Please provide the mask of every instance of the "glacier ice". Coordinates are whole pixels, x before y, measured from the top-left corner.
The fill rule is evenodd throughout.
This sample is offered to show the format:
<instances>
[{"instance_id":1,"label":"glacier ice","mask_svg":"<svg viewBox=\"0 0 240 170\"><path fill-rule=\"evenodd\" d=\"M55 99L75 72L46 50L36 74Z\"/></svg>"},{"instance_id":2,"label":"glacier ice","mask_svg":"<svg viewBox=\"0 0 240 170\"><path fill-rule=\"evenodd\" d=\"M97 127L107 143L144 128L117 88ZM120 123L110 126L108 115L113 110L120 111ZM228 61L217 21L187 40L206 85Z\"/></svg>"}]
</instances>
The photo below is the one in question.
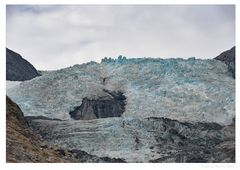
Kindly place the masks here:
<instances>
[{"instance_id":1,"label":"glacier ice","mask_svg":"<svg viewBox=\"0 0 240 170\"><path fill-rule=\"evenodd\" d=\"M75 106L81 105L82 100L85 96L90 99L94 99L105 94L104 89L123 92L127 99L125 111L123 117L143 118L150 117L163 117L185 121L189 121L216 122L222 124L226 124L230 123L235 115L235 82L228 70L227 66L223 63L219 61L210 59L204 60L192 58L186 59L163 59L143 58L127 59L121 56L118 59L104 58L101 63L92 62L45 73L44 75L7 88L7 93L21 108L26 116L37 116L41 115L53 118L57 118L67 120L71 119L69 113Z\"/></svg>"}]
</instances>

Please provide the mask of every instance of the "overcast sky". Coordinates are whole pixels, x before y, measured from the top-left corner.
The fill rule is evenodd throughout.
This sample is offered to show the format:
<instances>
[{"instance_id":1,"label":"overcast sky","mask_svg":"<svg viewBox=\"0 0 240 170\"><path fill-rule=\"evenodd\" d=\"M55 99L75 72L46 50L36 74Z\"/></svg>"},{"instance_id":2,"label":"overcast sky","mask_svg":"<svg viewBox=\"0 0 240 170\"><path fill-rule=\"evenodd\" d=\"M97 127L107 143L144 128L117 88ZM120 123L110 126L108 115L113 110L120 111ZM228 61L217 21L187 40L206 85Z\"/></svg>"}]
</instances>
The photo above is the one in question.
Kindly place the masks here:
<instances>
[{"instance_id":1,"label":"overcast sky","mask_svg":"<svg viewBox=\"0 0 240 170\"><path fill-rule=\"evenodd\" d=\"M7 47L20 54L38 69L43 70L47 70L58 69L90 61L100 61L104 56L116 58L120 55L124 55L128 58L139 57L153 57L168 58L177 57L186 58L190 57L203 58L212 58L235 45L235 7L230 5L147 5L120 5L77 5L71 6L49 5L45 6L35 5L7 5L7 43Z\"/></svg>"}]
</instances>

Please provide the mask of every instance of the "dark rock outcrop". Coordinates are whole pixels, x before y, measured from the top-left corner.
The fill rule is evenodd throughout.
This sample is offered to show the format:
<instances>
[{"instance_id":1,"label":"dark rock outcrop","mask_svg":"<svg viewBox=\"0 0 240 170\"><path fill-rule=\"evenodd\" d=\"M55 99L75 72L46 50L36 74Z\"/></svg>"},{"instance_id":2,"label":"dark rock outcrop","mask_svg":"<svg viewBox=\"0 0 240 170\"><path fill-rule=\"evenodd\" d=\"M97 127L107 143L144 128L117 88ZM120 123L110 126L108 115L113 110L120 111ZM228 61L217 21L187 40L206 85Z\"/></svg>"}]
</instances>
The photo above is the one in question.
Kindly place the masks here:
<instances>
[{"instance_id":1,"label":"dark rock outcrop","mask_svg":"<svg viewBox=\"0 0 240 170\"><path fill-rule=\"evenodd\" d=\"M223 62L227 65L228 65L228 68L232 75L235 80L235 46L233 47L229 50L226 51L222 53L213 59L219 60Z\"/></svg>"},{"instance_id":2,"label":"dark rock outcrop","mask_svg":"<svg viewBox=\"0 0 240 170\"><path fill-rule=\"evenodd\" d=\"M39 74L35 68L34 69L33 65L23 58L22 57L22 56L7 48L6 49L6 79L12 81L23 81L32 79L38 76L39 76Z\"/></svg>"},{"instance_id":3,"label":"dark rock outcrop","mask_svg":"<svg viewBox=\"0 0 240 170\"><path fill-rule=\"evenodd\" d=\"M111 92L107 90L103 90L105 91L107 95L102 97L100 97L97 99L92 99L84 98L82 102L81 106L75 107L74 110L69 113L73 119L79 120L80 119L86 120L102 118L113 117L120 117L123 113L125 110L125 101L126 97L120 92Z\"/></svg>"}]
</instances>

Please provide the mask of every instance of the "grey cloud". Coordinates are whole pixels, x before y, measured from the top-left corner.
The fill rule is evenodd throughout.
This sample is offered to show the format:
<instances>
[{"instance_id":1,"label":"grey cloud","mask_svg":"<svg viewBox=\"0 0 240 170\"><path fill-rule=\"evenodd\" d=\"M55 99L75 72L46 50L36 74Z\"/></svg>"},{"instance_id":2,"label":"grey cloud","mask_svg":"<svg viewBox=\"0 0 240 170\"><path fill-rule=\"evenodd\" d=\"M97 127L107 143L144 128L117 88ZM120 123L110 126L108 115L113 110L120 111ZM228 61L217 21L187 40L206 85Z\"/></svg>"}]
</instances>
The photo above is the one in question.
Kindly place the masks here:
<instances>
[{"instance_id":1,"label":"grey cloud","mask_svg":"<svg viewBox=\"0 0 240 170\"><path fill-rule=\"evenodd\" d=\"M57 69L79 63L87 62L93 60L97 61L106 56L116 57L121 54L130 57L159 57L163 58L172 57L181 57L186 58L194 56L201 58L213 58L221 52L232 47L235 43L235 7L232 5L47 5L43 6L37 5L9 5L7 8L7 46L11 49L21 54L39 69Z\"/></svg>"}]
</instances>

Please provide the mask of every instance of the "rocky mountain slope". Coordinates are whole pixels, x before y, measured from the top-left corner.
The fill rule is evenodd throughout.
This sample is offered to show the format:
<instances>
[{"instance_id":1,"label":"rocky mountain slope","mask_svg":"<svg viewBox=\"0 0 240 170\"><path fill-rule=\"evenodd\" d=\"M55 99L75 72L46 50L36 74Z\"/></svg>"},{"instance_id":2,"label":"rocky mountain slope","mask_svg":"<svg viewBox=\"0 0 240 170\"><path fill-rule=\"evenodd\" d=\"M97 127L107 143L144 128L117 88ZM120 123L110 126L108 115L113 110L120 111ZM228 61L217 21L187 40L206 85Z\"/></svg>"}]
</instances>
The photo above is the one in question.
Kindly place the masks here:
<instances>
[{"instance_id":1,"label":"rocky mountain slope","mask_svg":"<svg viewBox=\"0 0 240 170\"><path fill-rule=\"evenodd\" d=\"M214 58L217 60L219 60L223 62L227 65L229 70L232 74L232 75L235 80L235 46L233 47L229 50L225 51L216 57Z\"/></svg>"},{"instance_id":2,"label":"rocky mountain slope","mask_svg":"<svg viewBox=\"0 0 240 170\"><path fill-rule=\"evenodd\" d=\"M7 111L6 110L7 117L6 126L7 124L6 148L7 153L6 156L7 162L65 162L67 161L62 158L61 158L60 154L57 154L53 149L47 148L42 139L31 130L27 122L24 118L23 114L18 106L7 97L6 99L6 103Z\"/></svg>"},{"instance_id":3,"label":"rocky mountain slope","mask_svg":"<svg viewBox=\"0 0 240 170\"><path fill-rule=\"evenodd\" d=\"M37 71L33 66L33 65L23 58L22 57L22 56L7 48L6 49L6 78L7 80L16 81L22 81L29 80L38 76L40 76L39 75Z\"/></svg>"},{"instance_id":4,"label":"rocky mountain slope","mask_svg":"<svg viewBox=\"0 0 240 170\"><path fill-rule=\"evenodd\" d=\"M7 131L6 142L6 161L9 162L125 162L121 159L110 158L106 157L100 158L96 156L87 153L78 149L70 150L60 148L54 144L50 145L45 141L29 127L29 125L27 121L24 117L22 112L18 106L10 99L7 96L6 101L6 115L7 119L6 123L7 127L6 126Z\"/></svg>"}]
</instances>

